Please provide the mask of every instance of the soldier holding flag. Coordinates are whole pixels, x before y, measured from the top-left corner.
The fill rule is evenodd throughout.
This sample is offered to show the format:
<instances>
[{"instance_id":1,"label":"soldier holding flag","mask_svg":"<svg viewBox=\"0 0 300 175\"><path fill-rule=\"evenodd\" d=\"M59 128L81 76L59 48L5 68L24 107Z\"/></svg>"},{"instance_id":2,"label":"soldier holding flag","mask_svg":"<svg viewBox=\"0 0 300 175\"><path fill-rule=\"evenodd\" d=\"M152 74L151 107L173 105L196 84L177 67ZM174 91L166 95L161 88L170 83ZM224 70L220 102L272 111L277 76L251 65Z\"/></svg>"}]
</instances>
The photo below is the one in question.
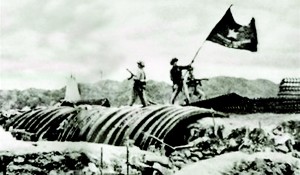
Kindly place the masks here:
<instances>
[{"instance_id":1,"label":"soldier holding flag","mask_svg":"<svg viewBox=\"0 0 300 175\"><path fill-rule=\"evenodd\" d=\"M173 66L171 70L171 79L173 82L173 93L171 99L171 104L174 104L175 100L179 93L183 88L187 103L189 103L190 99L187 86L182 77L182 70L191 68L190 64L191 65L195 60L200 50L206 41L210 41L230 48L248 50L253 52L257 52L257 45L258 43L255 23L255 19L253 17L248 25L241 25L236 23L230 9L231 5L230 6L222 18L216 25L210 33L206 39L198 49L194 57L191 62L188 66L177 66L178 58L173 58L171 61L171 65ZM206 96L203 92L198 89L194 88L195 92L201 93L202 98ZM197 81L190 81L191 85L196 83L197 86ZM199 79L198 83L201 83L201 79Z\"/></svg>"},{"instance_id":2,"label":"soldier holding flag","mask_svg":"<svg viewBox=\"0 0 300 175\"><path fill-rule=\"evenodd\" d=\"M174 104L177 97L182 90L184 91L184 94L186 98L185 100L187 105L190 101L190 99L188 90L187 85L186 85L182 76L182 70L187 70L192 67L189 65L185 66L181 66L177 65L178 60L177 58L173 58L170 63L172 66L172 68L170 72L172 83L173 81L173 93L171 97L171 104Z\"/></svg>"}]
</instances>

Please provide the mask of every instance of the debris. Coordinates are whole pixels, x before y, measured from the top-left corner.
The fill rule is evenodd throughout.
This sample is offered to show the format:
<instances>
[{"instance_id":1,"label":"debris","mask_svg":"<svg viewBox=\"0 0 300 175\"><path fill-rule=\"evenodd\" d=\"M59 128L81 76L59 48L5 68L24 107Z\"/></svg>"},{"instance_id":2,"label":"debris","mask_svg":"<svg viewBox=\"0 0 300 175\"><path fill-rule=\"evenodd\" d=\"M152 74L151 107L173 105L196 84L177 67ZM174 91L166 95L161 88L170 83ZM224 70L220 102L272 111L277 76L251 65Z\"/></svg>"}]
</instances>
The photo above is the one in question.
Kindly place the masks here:
<instances>
[{"instance_id":1,"label":"debris","mask_svg":"<svg viewBox=\"0 0 300 175\"><path fill-rule=\"evenodd\" d=\"M246 174L244 175L257 174L263 175L272 174L299 174L300 170L300 167L293 164L286 163L282 162L273 162L272 160L268 159L259 159L257 158L253 161L244 161L236 162L232 168L232 169L226 172L221 173L225 175L240 174Z\"/></svg>"}]
</instances>

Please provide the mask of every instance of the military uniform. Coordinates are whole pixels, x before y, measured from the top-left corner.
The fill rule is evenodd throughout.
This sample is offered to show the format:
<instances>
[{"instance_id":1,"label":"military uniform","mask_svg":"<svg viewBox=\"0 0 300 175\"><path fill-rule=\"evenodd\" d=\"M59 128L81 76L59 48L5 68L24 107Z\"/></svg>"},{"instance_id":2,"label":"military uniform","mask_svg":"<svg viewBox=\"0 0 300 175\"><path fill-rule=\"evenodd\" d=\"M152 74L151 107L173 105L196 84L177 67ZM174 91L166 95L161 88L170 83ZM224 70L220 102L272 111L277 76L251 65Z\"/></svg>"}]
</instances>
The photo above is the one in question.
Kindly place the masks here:
<instances>
[{"instance_id":1,"label":"military uniform","mask_svg":"<svg viewBox=\"0 0 300 175\"><path fill-rule=\"evenodd\" d=\"M140 61L140 62L136 63L138 64L138 69L136 73L133 77L134 82L133 85L131 97L131 101L130 101L129 105L132 106L136 100L137 96L140 98L141 102L144 107L147 105L144 92L146 83L146 75L143 69L144 65L144 63Z\"/></svg>"},{"instance_id":2,"label":"military uniform","mask_svg":"<svg viewBox=\"0 0 300 175\"><path fill-rule=\"evenodd\" d=\"M193 95L198 96L199 100L205 100L206 98L206 96L204 92L200 87L202 86L201 81L201 79L195 79L194 74L193 76L193 71L192 67L189 71L189 74L187 79L187 83L186 83L189 89L191 89L191 95Z\"/></svg>"},{"instance_id":3,"label":"military uniform","mask_svg":"<svg viewBox=\"0 0 300 175\"><path fill-rule=\"evenodd\" d=\"M173 66L171 70L170 71L171 79L173 83L173 91L171 99L171 104L174 104L176 99L176 98L182 90L184 90L184 94L186 97L187 103L191 102L190 101L188 90L186 85L183 79L182 74L182 70L186 70L190 68L190 65L186 66L179 66L176 64L178 60L177 58L173 58L170 63Z\"/></svg>"}]
</instances>

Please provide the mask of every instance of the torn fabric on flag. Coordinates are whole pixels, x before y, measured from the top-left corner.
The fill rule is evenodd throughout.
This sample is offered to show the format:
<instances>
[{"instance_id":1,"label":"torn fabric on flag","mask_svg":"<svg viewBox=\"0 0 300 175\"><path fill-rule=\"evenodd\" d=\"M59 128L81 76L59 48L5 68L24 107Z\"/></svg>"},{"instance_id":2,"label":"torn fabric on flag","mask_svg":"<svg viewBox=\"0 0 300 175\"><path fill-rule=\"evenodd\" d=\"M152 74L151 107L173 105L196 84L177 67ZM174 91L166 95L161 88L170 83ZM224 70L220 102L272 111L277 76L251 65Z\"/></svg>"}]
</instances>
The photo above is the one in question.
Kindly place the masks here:
<instances>
[{"instance_id":1,"label":"torn fabric on flag","mask_svg":"<svg viewBox=\"0 0 300 175\"><path fill-rule=\"evenodd\" d=\"M226 12L222 19L220 20L211 32L209 36L205 39L219 44L230 48L241 49L243 49L248 50L253 52L257 51L257 43L258 45L257 36L255 22L255 18L252 18L249 24L244 26L237 23L235 21L231 12L230 7Z\"/></svg>"}]
</instances>

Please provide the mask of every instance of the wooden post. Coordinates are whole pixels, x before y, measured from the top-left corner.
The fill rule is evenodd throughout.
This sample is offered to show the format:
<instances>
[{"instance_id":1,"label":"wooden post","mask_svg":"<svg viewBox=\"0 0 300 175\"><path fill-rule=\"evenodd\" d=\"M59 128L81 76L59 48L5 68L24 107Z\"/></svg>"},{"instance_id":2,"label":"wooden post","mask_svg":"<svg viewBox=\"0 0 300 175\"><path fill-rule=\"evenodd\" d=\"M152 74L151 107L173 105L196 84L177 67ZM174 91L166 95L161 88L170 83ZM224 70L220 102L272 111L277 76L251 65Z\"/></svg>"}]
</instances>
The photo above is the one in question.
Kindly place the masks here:
<instances>
[{"instance_id":1,"label":"wooden post","mask_svg":"<svg viewBox=\"0 0 300 175\"><path fill-rule=\"evenodd\" d=\"M101 145L100 156L100 174L102 175L103 173L103 148Z\"/></svg>"},{"instance_id":2,"label":"wooden post","mask_svg":"<svg viewBox=\"0 0 300 175\"><path fill-rule=\"evenodd\" d=\"M217 136L217 132L215 127L216 123L215 125L215 119L214 112L212 112L213 128L213 131L216 136Z\"/></svg>"},{"instance_id":3,"label":"wooden post","mask_svg":"<svg viewBox=\"0 0 300 175\"><path fill-rule=\"evenodd\" d=\"M129 147L130 146L126 145L126 159L127 171L127 175L129 175Z\"/></svg>"},{"instance_id":4,"label":"wooden post","mask_svg":"<svg viewBox=\"0 0 300 175\"><path fill-rule=\"evenodd\" d=\"M3 154L3 159L1 160L2 164L0 164L0 167L4 168L3 169L3 175L7 175L7 168L8 164L7 160L9 159L8 156L4 155Z\"/></svg>"}]
</instances>

